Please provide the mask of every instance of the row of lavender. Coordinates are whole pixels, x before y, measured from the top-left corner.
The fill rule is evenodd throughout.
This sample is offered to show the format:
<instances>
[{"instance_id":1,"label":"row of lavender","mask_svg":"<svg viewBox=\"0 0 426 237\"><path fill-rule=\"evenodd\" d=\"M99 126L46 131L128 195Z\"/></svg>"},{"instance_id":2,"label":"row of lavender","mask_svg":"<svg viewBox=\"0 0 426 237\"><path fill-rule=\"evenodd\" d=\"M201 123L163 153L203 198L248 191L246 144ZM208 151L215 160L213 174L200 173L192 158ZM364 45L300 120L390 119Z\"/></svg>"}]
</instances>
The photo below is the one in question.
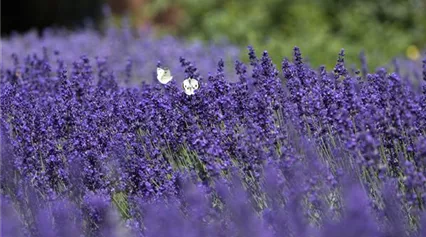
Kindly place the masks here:
<instances>
[{"instance_id":1,"label":"row of lavender","mask_svg":"<svg viewBox=\"0 0 426 237\"><path fill-rule=\"evenodd\" d=\"M124 22L121 29L110 25L105 32L100 33L90 28L86 28L79 31L71 32L59 29L45 29L40 35L33 31L20 35L14 35L9 38L1 38L2 54L6 58L1 62L4 67L14 67L13 60L7 58L14 53L23 57L34 54L43 55L45 48L52 52L57 51L61 53L60 59L67 64L72 64L81 54L93 58L98 58L99 62L108 59L108 69L114 71L116 77L121 79L117 82L122 85L126 84L135 85L142 80L152 82L154 71L158 60L165 64L173 71L177 79L184 76L176 59L183 55L189 59L197 61L198 68L203 75L213 71L220 57L229 60L235 60L241 52L237 47L231 46L226 43L206 44L200 41L189 42L176 39L170 36L160 37L154 37L154 33L149 30L134 31ZM52 66L57 67L56 58L51 60ZM130 69L132 72L131 76L127 73Z\"/></svg>"},{"instance_id":2,"label":"row of lavender","mask_svg":"<svg viewBox=\"0 0 426 237\"><path fill-rule=\"evenodd\" d=\"M223 61L219 60L216 68L202 62L211 62L212 58L203 56L204 47L188 54L198 58L200 70L185 58L173 62L156 55L143 55L154 47L135 46L141 43L134 39L107 59L82 56L71 65L66 57L76 57L74 53L50 52L47 47L41 56L31 55L23 59L14 54L11 62L6 62L1 71L2 149L1 193L2 197L2 226L5 236L75 236L81 233L88 236L386 236L425 236L426 170L426 60L423 65L423 81L404 80L398 73L388 73L383 68L372 74L345 69L343 50L333 71L315 70L303 63L299 49L295 47L293 63L284 59L279 73L266 52L260 57L249 47L250 66L236 60L234 76L227 76ZM164 85L154 82L132 87L129 82L155 77L156 59L164 60L160 64L170 67L175 79ZM118 67L118 62L129 46L141 49L136 58L155 59L148 64L131 57L126 66ZM184 94L179 82L187 78L198 80L200 87L193 95ZM168 48L167 54L181 53L180 49ZM107 46L116 36L105 40Z\"/></svg>"}]
</instances>

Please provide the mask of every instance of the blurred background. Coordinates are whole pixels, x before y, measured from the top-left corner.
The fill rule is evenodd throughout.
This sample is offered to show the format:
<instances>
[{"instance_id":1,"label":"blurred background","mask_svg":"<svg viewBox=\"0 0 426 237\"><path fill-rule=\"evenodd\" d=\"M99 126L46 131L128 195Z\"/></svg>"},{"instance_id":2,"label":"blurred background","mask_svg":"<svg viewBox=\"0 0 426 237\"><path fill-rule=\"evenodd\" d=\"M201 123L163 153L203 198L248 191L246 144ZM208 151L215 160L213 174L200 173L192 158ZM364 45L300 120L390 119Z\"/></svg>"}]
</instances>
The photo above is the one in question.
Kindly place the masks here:
<instances>
[{"instance_id":1,"label":"blurred background","mask_svg":"<svg viewBox=\"0 0 426 237\"><path fill-rule=\"evenodd\" d=\"M315 67L322 65L333 66L340 48L346 48L346 62L359 66L359 53L365 51L370 69L390 62L393 57L404 57L414 61L419 60L426 47L426 0L383 0L379 1L361 0L356 1L336 0L261 0L135 0L14 0L1 2L1 29L2 37L6 37L14 32L25 32L32 29L42 30L47 27L64 27L75 29L89 24L102 32L104 20L110 20L120 27L124 18L129 19L133 29L151 29L158 35L171 34L188 40L199 39L206 41L226 41L243 49L252 44L257 51L268 50L276 64L280 64L283 57L292 57L292 50L295 45L300 47L305 58ZM105 6L109 6L111 14L105 14Z\"/></svg>"}]
</instances>

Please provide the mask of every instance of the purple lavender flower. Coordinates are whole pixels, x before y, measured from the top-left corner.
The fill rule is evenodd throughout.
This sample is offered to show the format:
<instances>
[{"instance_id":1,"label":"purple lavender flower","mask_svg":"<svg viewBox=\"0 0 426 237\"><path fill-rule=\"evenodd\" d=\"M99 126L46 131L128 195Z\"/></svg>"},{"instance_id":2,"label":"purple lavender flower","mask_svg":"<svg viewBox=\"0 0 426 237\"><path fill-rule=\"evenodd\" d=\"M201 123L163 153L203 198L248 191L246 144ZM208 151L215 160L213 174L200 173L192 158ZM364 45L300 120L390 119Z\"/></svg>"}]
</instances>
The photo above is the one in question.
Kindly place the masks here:
<instances>
[{"instance_id":1,"label":"purple lavender flower","mask_svg":"<svg viewBox=\"0 0 426 237\"><path fill-rule=\"evenodd\" d=\"M400 72L393 73L383 69L369 73L364 59L361 78L356 70L348 71L342 50L332 71L312 69L303 61L300 48L294 47L294 61L283 60L280 74L266 50L258 57L252 47L247 48L250 66L236 60L233 68L227 68L230 48L207 47L196 43L186 46L172 38L152 39L148 37L136 38L126 29L122 31L109 31L105 37L90 31L69 34L70 40L79 42L81 46L65 46L63 37L50 33L40 38L30 34L1 41L17 52L2 64L0 93L1 125L1 194L16 210L22 220L22 233L11 227L7 233L50 236L66 235L107 236L288 236L381 236L417 234L421 230L420 217L425 208L425 164L424 160L425 96L420 87L400 76ZM165 85L150 82L156 67L169 65L174 79ZM186 95L177 84L189 78L201 83L194 94ZM5 209L8 216L4 220L14 226L13 210ZM350 177L359 184L347 188L343 177ZM375 222L373 216L385 217L383 221ZM28 53L23 47L28 43Z\"/></svg>"}]
</instances>

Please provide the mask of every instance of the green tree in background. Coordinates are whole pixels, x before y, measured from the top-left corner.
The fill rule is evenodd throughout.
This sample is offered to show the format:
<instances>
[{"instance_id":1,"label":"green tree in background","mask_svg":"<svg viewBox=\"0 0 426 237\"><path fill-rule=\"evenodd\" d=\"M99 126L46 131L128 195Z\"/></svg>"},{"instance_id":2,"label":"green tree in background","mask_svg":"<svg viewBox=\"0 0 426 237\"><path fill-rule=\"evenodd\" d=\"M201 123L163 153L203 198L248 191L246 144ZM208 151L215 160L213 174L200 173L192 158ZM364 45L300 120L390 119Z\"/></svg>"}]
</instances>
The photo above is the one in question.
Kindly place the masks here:
<instances>
[{"instance_id":1,"label":"green tree in background","mask_svg":"<svg viewBox=\"0 0 426 237\"><path fill-rule=\"evenodd\" d=\"M291 57L292 49L295 45L300 47L304 56L315 68L321 64L332 67L341 48L345 48L347 63L359 65L358 55L364 49L371 69L388 63L392 57L405 56L415 60L420 60L420 50L426 49L426 0L383 0L379 1L361 0L354 1L344 0L188 0L94 0L90 1L78 0L43 0L37 1L17 0L2 4L2 34L8 34L12 31L26 31L32 28L42 29L46 27L57 26L57 27L82 25L84 18L99 19L102 4L109 4L113 9L112 13L121 14L126 12L131 15L134 24L139 27L153 25L162 34L174 34L184 38L219 41L225 39L233 44L239 45L243 49L251 44L258 50L264 49L268 51L278 65L284 56Z\"/></svg>"},{"instance_id":2,"label":"green tree in background","mask_svg":"<svg viewBox=\"0 0 426 237\"><path fill-rule=\"evenodd\" d=\"M358 55L363 49L366 53L370 69L387 63L394 56L404 56L407 51L414 60L420 56L416 50L426 48L426 0L391 0L375 1L363 0L357 1L335 0L303 0L299 1L281 0L202 0L179 0L172 2L185 12L180 19L176 31L178 35L192 39L219 40L226 38L232 43L245 47L250 44L259 49L267 49L278 64L284 55L291 58L291 49L296 45L300 47L305 58L309 60L314 67L324 63L329 67L334 65L338 53L341 48L345 48L347 62L359 65ZM144 11L153 15L166 9L171 1L161 0L150 2ZM406 51L411 45L411 50Z\"/></svg>"}]
</instances>

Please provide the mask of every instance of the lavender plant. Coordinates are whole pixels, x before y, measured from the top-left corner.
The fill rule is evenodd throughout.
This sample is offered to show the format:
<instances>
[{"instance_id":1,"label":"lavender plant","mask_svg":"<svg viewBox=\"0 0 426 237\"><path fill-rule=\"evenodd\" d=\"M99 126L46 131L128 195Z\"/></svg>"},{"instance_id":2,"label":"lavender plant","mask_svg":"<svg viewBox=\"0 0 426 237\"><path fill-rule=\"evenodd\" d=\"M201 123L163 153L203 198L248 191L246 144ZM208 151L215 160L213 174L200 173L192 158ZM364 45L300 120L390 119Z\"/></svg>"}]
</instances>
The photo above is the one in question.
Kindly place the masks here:
<instances>
[{"instance_id":1,"label":"lavender plant","mask_svg":"<svg viewBox=\"0 0 426 237\"><path fill-rule=\"evenodd\" d=\"M315 70L304 63L300 49L295 46L293 60L283 59L280 72L265 51L260 58L249 46L249 65L235 60L235 74L228 76L224 60L218 59L215 68L209 64L218 55L228 50L212 48L213 55L205 56L209 48L181 48L180 42L145 39L138 40L128 35L101 36L89 31L67 36L81 40L82 45L98 45L98 50L66 48L63 37L51 33L26 45L26 37L1 40L8 48L17 51L4 61L1 70L1 160L2 236L300 236L423 236L425 230L426 186L426 60L423 61L423 79L416 84L396 72L379 69L375 72L353 71L346 69L343 50L339 53L336 65L330 72L324 67ZM40 54L23 55L24 48L35 49L44 42L53 42ZM105 60L102 50L109 49L110 56ZM87 55L75 55L83 50ZM159 45L159 52L151 45Z\"/></svg>"}]
</instances>

